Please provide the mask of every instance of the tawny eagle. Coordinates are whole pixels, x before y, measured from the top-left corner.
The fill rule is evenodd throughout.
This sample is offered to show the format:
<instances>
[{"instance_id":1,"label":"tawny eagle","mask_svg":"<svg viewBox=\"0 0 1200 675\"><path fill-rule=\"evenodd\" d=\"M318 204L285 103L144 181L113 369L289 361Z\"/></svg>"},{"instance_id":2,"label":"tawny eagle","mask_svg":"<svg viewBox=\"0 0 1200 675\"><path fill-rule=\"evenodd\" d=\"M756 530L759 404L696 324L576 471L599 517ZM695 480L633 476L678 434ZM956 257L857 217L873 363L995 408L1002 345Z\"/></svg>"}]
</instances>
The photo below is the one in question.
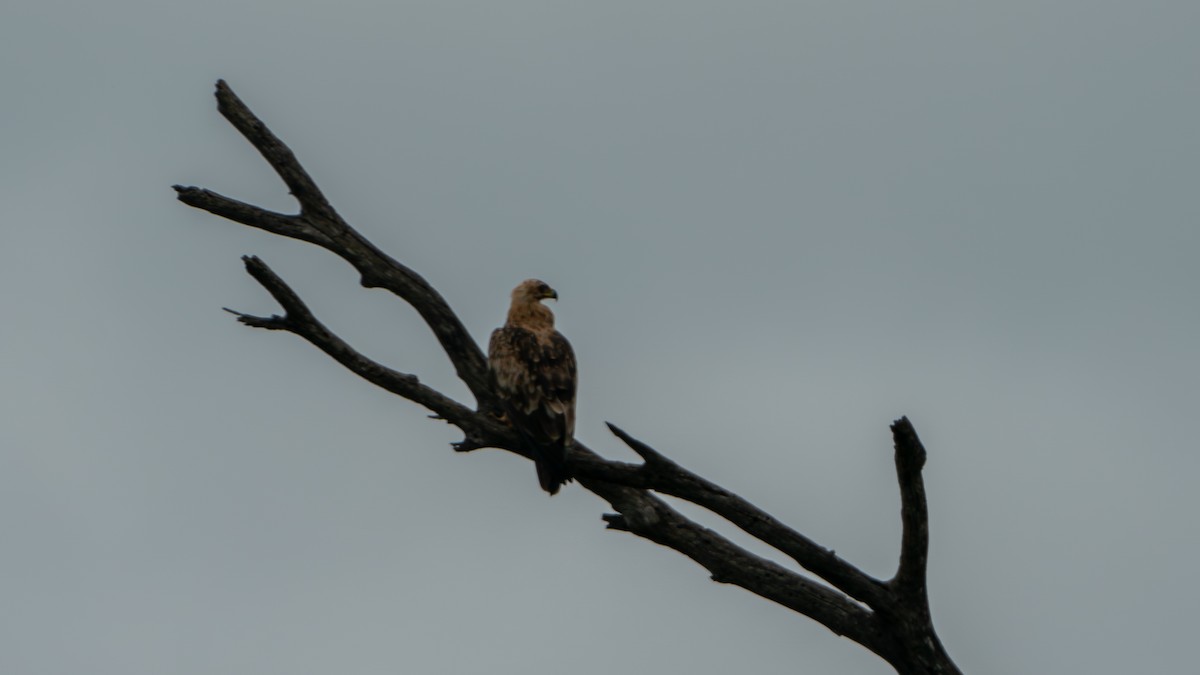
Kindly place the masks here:
<instances>
[{"instance_id":1,"label":"tawny eagle","mask_svg":"<svg viewBox=\"0 0 1200 675\"><path fill-rule=\"evenodd\" d=\"M576 359L571 344L554 328L554 314L540 301L559 298L556 292L543 281L532 279L520 283L512 292L506 324L492 333L489 345L489 373L505 419L517 432L534 460L540 486L552 495L570 478L566 465L566 455L574 434L577 379Z\"/></svg>"}]
</instances>

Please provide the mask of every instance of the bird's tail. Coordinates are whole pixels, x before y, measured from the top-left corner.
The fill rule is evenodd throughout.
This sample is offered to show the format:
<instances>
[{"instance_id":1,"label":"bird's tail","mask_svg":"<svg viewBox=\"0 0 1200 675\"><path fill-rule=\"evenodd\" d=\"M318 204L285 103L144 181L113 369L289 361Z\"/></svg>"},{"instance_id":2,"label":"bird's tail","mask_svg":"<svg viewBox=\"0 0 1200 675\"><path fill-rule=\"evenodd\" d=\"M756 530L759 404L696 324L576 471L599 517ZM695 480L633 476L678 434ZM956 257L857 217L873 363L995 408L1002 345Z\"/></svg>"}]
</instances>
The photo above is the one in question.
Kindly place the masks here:
<instances>
[{"instance_id":1,"label":"bird's tail","mask_svg":"<svg viewBox=\"0 0 1200 675\"><path fill-rule=\"evenodd\" d=\"M568 482L571 478L566 465L566 444L547 445L535 443L530 444L540 486L551 495L556 494L562 484Z\"/></svg>"}]
</instances>

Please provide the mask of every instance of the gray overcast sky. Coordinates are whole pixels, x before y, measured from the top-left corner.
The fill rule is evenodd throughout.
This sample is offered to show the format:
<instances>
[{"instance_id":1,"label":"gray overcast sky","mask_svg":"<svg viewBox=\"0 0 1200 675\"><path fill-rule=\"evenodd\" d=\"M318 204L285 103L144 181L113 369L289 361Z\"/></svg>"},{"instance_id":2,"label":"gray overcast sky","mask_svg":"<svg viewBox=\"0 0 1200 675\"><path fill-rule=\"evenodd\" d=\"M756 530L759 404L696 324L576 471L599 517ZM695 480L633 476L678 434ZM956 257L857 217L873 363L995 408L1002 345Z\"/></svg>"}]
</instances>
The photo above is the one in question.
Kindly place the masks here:
<instances>
[{"instance_id":1,"label":"gray overcast sky","mask_svg":"<svg viewBox=\"0 0 1200 675\"><path fill-rule=\"evenodd\" d=\"M548 500L527 461L497 451L454 456L452 430L351 375L296 337L241 328L220 306L267 314L278 308L241 270L239 255L259 253L299 290L322 319L365 352L463 399L467 395L416 314L383 292L361 290L351 269L325 252L222 221L175 203L171 183L197 184L274 209L293 210L284 186L214 109L211 85L221 76L289 143L350 222L439 287L480 340L502 320L510 287L537 275L560 290L559 323L581 357L579 437L611 457L630 457L602 426L608 419L760 505L877 576L893 571L900 524L887 424L909 414L931 452L926 477L932 514L931 591L935 620L951 655L972 674L1184 672L1195 666L1197 533L1198 246L1200 4L1193 2L365 2L14 1L0 8L0 310L0 561L0 672L19 674L613 673L889 673L883 661L815 624L741 591L711 583L700 568L674 553L602 528L603 503L575 486Z\"/></svg>"}]
</instances>

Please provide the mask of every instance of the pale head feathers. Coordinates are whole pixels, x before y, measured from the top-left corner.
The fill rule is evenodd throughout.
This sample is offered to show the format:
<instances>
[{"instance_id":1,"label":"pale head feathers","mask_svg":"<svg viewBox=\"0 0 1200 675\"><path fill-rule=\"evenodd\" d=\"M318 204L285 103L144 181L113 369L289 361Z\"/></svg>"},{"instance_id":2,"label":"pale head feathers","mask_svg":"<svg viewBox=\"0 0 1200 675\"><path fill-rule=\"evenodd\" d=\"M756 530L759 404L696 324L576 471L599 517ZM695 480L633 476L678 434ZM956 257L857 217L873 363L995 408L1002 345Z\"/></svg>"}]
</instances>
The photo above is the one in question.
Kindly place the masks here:
<instances>
[{"instance_id":1,"label":"pale head feathers","mask_svg":"<svg viewBox=\"0 0 1200 675\"><path fill-rule=\"evenodd\" d=\"M558 296L555 290L543 281L536 279L527 279L514 288L511 295L514 302L519 300L530 302L535 302L545 299L551 298L557 300Z\"/></svg>"},{"instance_id":2,"label":"pale head feathers","mask_svg":"<svg viewBox=\"0 0 1200 675\"><path fill-rule=\"evenodd\" d=\"M546 283L536 279L528 279L516 286L511 293L512 303L509 310L507 320L508 324L521 327L537 333L547 333L554 331L554 316L550 309L541 303L541 299L558 299L557 292Z\"/></svg>"}]
</instances>

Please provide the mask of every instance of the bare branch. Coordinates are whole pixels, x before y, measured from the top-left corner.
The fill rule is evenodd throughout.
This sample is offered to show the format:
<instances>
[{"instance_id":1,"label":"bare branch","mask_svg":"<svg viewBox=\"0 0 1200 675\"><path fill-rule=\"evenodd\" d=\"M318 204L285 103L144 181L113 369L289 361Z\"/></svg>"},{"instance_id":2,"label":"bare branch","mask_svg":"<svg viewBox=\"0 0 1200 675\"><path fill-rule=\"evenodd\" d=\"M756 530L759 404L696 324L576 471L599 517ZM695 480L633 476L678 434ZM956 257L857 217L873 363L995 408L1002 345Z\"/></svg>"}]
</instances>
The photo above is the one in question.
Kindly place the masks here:
<instances>
[{"instance_id":1,"label":"bare branch","mask_svg":"<svg viewBox=\"0 0 1200 675\"><path fill-rule=\"evenodd\" d=\"M811 618L880 655L904 675L959 674L938 640L930 617L925 579L928 548L927 511L921 473L926 453L907 417L892 425L901 495L903 532L899 569L891 582L880 582L731 492L691 472L612 424L609 428L644 460L640 465L604 460L576 439L569 452L568 466L580 485L605 500L617 512L603 516L609 528L630 533L682 553L707 569L715 581L736 585ZM339 216L292 153L221 80L216 91L219 111L254 145L285 182L302 207L298 215L277 214L197 187L174 186L182 202L249 226L321 246L348 261L359 271L363 286L385 288L411 304L430 327L479 405L474 410L421 383L415 375L390 369L362 355L318 321L298 295L258 257L243 257L247 271L278 301L285 314L260 317L230 310L246 326L295 333L371 383L426 407L434 417L455 425L466 435L457 451L496 447L529 457L513 430L491 415L493 396L482 351L444 299L424 278L380 251ZM688 501L708 510L782 552L827 583L830 587L755 555L677 512L654 492Z\"/></svg>"},{"instance_id":2,"label":"bare branch","mask_svg":"<svg viewBox=\"0 0 1200 675\"><path fill-rule=\"evenodd\" d=\"M292 289L263 261L258 256L242 256L246 271L266 289L287 313L288 320L299 326L305 326L311 324L320 325L306 305Z\"/></svg>"},{"instance_id":3,"label":"bare branch","mask_svg":"<svg viewBox=\"0 0 1200 675\"><path fill-rule=\"evenodd\" d=\"M820 546L808 538L783 524L746 500L680 466L610 423L608 428L646 460L645 471L639 472L633 480L638 485L697 504L724 518L749 534L785 553L803 567L852 597L875 607L885 595L882 583L840 558L832 551ZM621 481L616 475L610 474L610 480Z\"/></svg>"},{"instance_id":4,"label":"bare branch","mask_svg":"<svg viewBox=\"0 0 1200 675\"><path fill-rule=\"evenodd\" d=\"M840 635L850 635L860 641L869 639L862 629L871 613L842 595L742 549L721 536L684 517L668 505L644 491L579 476L581 484L601 496L622 513L620 528L680 552L708 569L716 581L737 585L813 618ZM294 291L257 256L243 256L247 270L282 306L287 314L265 318L234 312L241 322L251 326L291 332L301 336L365 379L434 411L436 415L464 429L469 442L526 453L510 432L484 413L478 413L419 383L415 376L391 370L361 355L320 323ZM621 465L603 460L580 442L572 445L572 466Z\"/></svg>"},{"instance_id":5,"label":"bare branch","mask_svg":"<svg viewBox=\"0 0 1200 675\"><path fill-rule=\"evenodd\" d=\"M175 186L179 199L185 203L260 229L319 245L347 261L360 273L362 286L385 288L412 305L431 328L452 362L459 377L470 389L482 410L489 407L491 393L487 383L486 360L482 351L444 299L424 278L385 254L345 222L320 191L294 155L246 106L222 79L217 85L215 94L219 110L265 158L301 204L301 214L294 216L286 216L249 206L209 191L193 187Z\"/></svg>"},{"instance_id":6,"label":"bare branch","mask_svg":"<svg viewBox=\"0 0 1200 675\"><path fill-rule=\"evenodd\" d=\"M707 569L714 581L735 585L812 618L836 633L850 638L881 655L887 648L886 640L877 634L872 612L837 592L745 550L716 533L686 518L660 499L644 491L578 476L581 484L610 503L620 513L604 515L609 529L628 532L682 553Z\"/></svg>"},{"instance_id":7,"label":"bare branch","mask_svg":"<svg viewBox=\"0 0 1200 675\"><path fill-rule=\"evenodd\" d=\"M609 501L621 512L604 516L609 529L632 533L680 552L705 567L717 583L735 585L818 621L835 633L852 639L874 651L884 649L873 633L871 612L841 594L748 551L680 514L661 500L643 491L596 484L580 479L584 486ZM637 500L637 507L632 509L629 500ZM639 514L631 519L630 513Z\"/></svg>"},{"instance_id":8,"label":"bare branch","mask_svg":"<svg viewBox=\"0 0 1200 675\"><path fill-rule=\"evenodd\" d=\"M326 248L332 245L331 240L299 216L281 214L247 204L205 189L176 185L177 198L184 203L236 222L260 229L272 233L305 241Z\"/></svg>"},{"instance_id":9,"label":"bare branch","mask_svg":"<svg viewBox=\"0 0 1200 675\"><path fill-rule=\"evenodd\" d=\"M244 256L243 260L248 273L258 281L280 304L286 312L285 316L258 317L230 310L242 323L255 327L291 332L305 339L359 376L386 390L424 406L443 419L459 427L471 438L488 438L494 441L507 441L500 447L517 446L511 435L502 425L421 383L416 376L390 369L362 355L317 320L295 292L257 256Z\"/></svg>"},{"instance_id":10,"label":"bare branch","mask_svg":"<svg viewBox=\"0 0 1200 675\"><path fill-rule=\"evenodd\" d=\"M927 557L929 540L927 507L922 475L922 470L926 460L926 451L908 417L903 417L891 425L895 448L895 462L900 489L902 530L901 554L897 574L891 583L903 593L923 597L925 593Z\"/></svg>"},{"instance_id":11,"label":"bare branch","mask_svg":"<svg viewBox=\"0 0 1200 675\"><path fill-rule=\"evenodd\" d=\"M647 492L580 475L579 482L620 510L619 528L682 553L708 569L715 581L737 585L819 621L836 633L863 642L874 639L863 627L870 624L870 612L842 595L742 549L716 533L693 522ZM285 308L285 316L258 317L230 310L242 323L256 327L290 332L301 336L357 374L387 390L421 404L462 429L473 447L501 447L523 455L525 451L509 431L485 413L476 412L419 383L415 376L391 370L361 355L320 323L294 291L257 256L243 256L247 271ZM619 471L626 465L602 459L578 441L571 448L572 466L612 466Z\"/></svg>"},{"instance_id":12,"label":"bare branch","mask_svg":"<svg viewBox=\"0 0 1200 675\"><path fill-rule=\"evenodd\" d=\"M216 87L218 110L246 139L250 141L287 185L291 194L300 202L302 213L332 220L341 220L309 174L300 165L293 152L272 133L261 120L250 111L224 80L218 80Z\"/></svg>"}]
</instances>

